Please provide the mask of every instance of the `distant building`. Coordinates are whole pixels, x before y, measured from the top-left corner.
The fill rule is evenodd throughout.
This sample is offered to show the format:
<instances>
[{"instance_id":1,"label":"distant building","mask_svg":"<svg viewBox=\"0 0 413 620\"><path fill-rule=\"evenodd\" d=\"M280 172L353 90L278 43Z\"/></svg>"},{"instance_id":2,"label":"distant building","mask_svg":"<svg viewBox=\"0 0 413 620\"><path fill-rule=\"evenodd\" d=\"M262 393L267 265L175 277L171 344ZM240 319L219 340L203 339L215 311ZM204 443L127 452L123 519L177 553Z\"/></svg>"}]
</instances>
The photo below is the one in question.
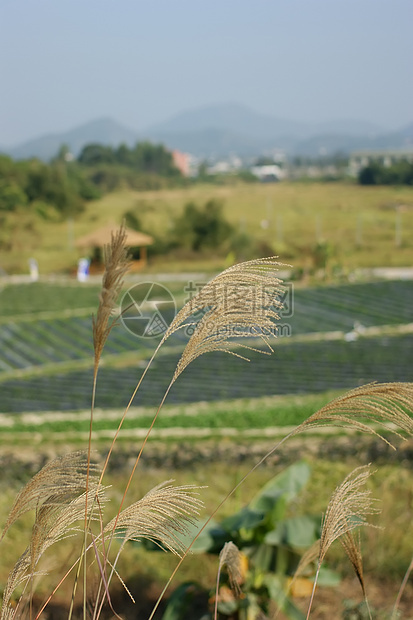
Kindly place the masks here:
<instances>
[{"instance_id":1,"label":"distant building","mask_svg":"<svg viewBox=\"0 0 413 620\"><path fill-rule=\"evenodd\" d=\"M282 168L276 164L268 164L264 165L259 165L251 167L251 173L258 178L262 182L276 182L281 180L285 178L286 174Z\"/></svg>"},{"instance_id":2,"label":"distant building","mask_svg":"<svg viewBox=\"0 0 413 620\"><path fill-rule=\"evenodd\" d=\"M242 160L238 156L234 155L230 155L226 160L220 160L210 164L207 169L207 173L210 175L223 175L233 173L239 171L242 167Z\"/></svg>"},{"instance_id":3,"label":"distant building","mask_svg":"<svg viewBox=\"0 0 413 620\"><path fill-rule=\"evenodd\" d=\"M174 166L181 172L184 177L189 177L191 173L191 156L188 154L177 150L173 150L172 155Z\"/></svg>"},{"instance_id":4,"label":"distant building","mask_svg":"<svg viewBox=\"0 0 413 620\"><path fill-rule=\"evenodd\" d=\"M374 162L379 163L385 167L389 167L400 161L407 161L413 164L413 149L405 150L366 150L354 152L350 155L348 171L349 175L356 177L362 169Z\"/></svg>"}]
</instances>

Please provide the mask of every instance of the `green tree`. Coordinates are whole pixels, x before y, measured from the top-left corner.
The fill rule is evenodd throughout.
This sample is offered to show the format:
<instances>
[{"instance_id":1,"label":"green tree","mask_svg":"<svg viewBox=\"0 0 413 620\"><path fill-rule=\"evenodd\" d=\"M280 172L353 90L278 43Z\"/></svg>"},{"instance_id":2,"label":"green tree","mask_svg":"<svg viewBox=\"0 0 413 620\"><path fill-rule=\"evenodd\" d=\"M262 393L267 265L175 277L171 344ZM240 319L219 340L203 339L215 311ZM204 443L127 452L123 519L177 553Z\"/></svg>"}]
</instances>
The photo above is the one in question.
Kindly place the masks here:
<instances>
[{"instance_id":1,"label":"green tree","mask_svg":"<svg viewBox=\"0 0 413 620\"><path fill-rule=\"evenodd\" d=\"M361 185L413 185L413 163L409 162L405 160L401 160L392 164L391 166L385 166L378 162L372 162L367 166L361 169L358 176L358 180Z\"/></svg>"},{"instance_id":2,"label":"green tree","mask_svg":"<svg viewBox=\"0 0 413 620\"><path fill-rule=\"evenodd\" d=\"M211 199L202 208L191 202L186 204L182 215L175 221L174 228L174 235L178 244L197 252L207 248L214 248L218 249L233 234L233 227L224 217L222 211L222 204L219 200Z\"/></svg>"},{"instance_id":3,"label":"green tree","mask_svg":"<svg viewBox=\"0 0 413 620\"><path fill-rule=\"evenodd\" d=\"M14 211L18 206L22 206L26 204L28 200L27 196L21 187L14 182L10 182L6 180L0 180L0 211Z\"/></svg>"},{"instance_id":4,"label":"green tree","mask_svg":"<svg viewBox=\"0 0 413 620\"><path fill-rule=\"evenodd\" d=\"M86 166L91 166L99 164L115 163L116 157L112 147L94 143L85 146L82 150L78 158L78 162Z\"/></svg>"}]
</instances>

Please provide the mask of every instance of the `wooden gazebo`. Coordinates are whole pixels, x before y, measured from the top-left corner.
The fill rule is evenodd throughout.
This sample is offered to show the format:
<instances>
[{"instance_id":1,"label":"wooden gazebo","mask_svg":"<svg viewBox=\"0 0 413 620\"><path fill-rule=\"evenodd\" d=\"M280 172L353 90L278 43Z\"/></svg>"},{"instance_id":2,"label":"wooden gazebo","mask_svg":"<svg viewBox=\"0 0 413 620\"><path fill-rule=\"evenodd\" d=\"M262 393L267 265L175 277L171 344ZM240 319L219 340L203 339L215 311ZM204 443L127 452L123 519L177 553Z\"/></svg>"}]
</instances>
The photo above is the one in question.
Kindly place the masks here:
<instances>
[{"instance_id":1,"label":"wooden gazebo","mask_svg":"<svg viewBox=\"0 0 413 620\"><path fill-rule=\"evenodd\" d=\"M110 244L113 232L115 232L118 227L115 225L108 225L84 236L76 241L76 247L83 249L95 249L97 248L102 249L105 245ZM125 245L128 247L134 247L139 248L139 260L133 262L138 268L145 266L147 261L147 246L151 245L154 241L152 237L141 232L133 230L129 228L125 228L126 237L125 240Z\"/></svg>"}]
</instances>

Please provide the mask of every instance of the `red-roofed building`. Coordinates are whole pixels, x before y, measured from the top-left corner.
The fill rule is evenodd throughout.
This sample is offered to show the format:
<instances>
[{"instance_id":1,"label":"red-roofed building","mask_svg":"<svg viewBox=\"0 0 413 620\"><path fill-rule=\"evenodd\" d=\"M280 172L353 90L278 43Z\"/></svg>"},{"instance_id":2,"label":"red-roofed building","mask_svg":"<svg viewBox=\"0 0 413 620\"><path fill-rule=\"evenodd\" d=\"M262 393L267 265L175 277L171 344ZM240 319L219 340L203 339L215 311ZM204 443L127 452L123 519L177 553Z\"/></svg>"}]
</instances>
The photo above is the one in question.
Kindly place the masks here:
<instances>
[{"instance_id":1,"label":"red-roofed building","mask_svg":"<svg viewBox=\"0 0 413 620\"><path fill-rule=\"evenodd\" d=\"M183 176L187 177L190 176L190 156L186 153L181 152L177 150L172 151L173 162L176 168L181 172Z\"/></svg>"}]
</instances>

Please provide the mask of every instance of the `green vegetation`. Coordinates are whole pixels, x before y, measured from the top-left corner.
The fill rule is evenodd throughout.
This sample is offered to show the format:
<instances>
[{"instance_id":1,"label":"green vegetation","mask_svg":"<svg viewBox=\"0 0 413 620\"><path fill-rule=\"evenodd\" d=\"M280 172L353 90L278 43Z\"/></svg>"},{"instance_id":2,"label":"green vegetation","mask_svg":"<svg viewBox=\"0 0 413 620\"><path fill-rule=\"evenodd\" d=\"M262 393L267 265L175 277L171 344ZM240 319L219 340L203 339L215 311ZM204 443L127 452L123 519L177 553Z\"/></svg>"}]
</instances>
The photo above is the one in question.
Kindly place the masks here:
<instances>
[{"instance_id":1,"label":"green vegetation","mask_svg":"<svg viewBox=\"0 0 413 620\"><path fill-rule=\"evenodd\" d=\"M361 169L358 176L358 180L361 185L413 185L413 163L403 160L388 166L386 166L378 162L373 162Z\"/></svg>"},{"instance_id":2,"label":"green vegetation","mask_svg":"<svg viewBox=\"0 0 413 620\"><path fill-rule=\"evenodd\" d=\"M287 577L296 569L303 551L316 542L320 536L321 516L314 515L290 516L291 510L290 505L296 501L298 496L310 477L310 469L307 463L298 461L268 482L250 502L240 510L219 523L210 522L196 541L193 550L199 553L217 554L220 558L219 570L227 568L227 577L218 581L217 591L209 594L216 599L216 608L223 617L232 617L236 611L241 619L270 613L271 602L276 602L280 610L284 610L288 617L298 620L306 619L286 593L288 586ZM164 616L179 619L183 615L186 591L181 589L175 591L168 605ZM327 570L321 580L324 584L337 585L339 578ZM231 587L242 589L242 598L231 592Z\"/></svg>"},{"instance_id":3,"label":"green vegetation","mask_svg":"<svg viewBox=\"0 0 413 620\"><path fill-rule=\"evenodd\" d=\"M253 430L255 437L266 437L284 433L286 427L299 424L315 410L320 408L341 392L330 391L325 393L290 396L267 397L175 405L166 405L153 436L159 436L168 442L167 432L157 433L157 429L162 430L172 429L170 441L175 442L178 435L187 439L192 435L200 441L205 441L214 436L221 437L230 436L237 432L241 436L249 437ZM36 433L36 438L43 443L54 433L54 442L58 439L56 434L60 433L62 441L80 444L89 429L89 412L85 410L74 412L42 412L25 414L3 415L2 420L2 436L0 443L7 444L12 434L15 441L24 440L21 433ZM132 435L137 438L144 434L142 430L148 428L153 416L153 407L139 407L132 409L124 423L121 439L128 442L131 437L130 430L138 430ZM119 410L106 410L101 413L97 413L94 427L97 440L100 432L102 441L106 441L108 434L100 431L114 431L119 418ZM257 418L257 409L261 414ZM202 429L202 434L196 431Z\"/></svg>"},{"instance_id":4,"label":"green vegetation","mask_svg":"<svg viewBox=\"0 0 413 620\"><path fill-rule=\"evenodd\" d=\"M90 144L84 147L78 158L78 163L82 166L89 181L103 192L112 191L121 187L128 187L135 190L157 189L175 184L182 184L183 178L180 172L174 165L171 153L163 145L153 145L147 142L137 143L132 149L123 144L116 148L94 144Z\"/></svg>"},{"instance_id":5,"label":"green vegetation","mask_svg":"<svg viewBox=\"0 0 413 620\"><path fill-rule=\"evenodd\" d=\"M233 232L232 226L224 219L222 212L222 203L215 200L209 200L202 208L191 202L185 205L182 215L179 216L174 223L172 234L175 239L175 245L183 247L197 252L207 249L219 249L222 245L230 236Z\"/></svg>"},{"instance_id":6,"label":"green vegetation","mask_svg":"<svg viewBox=\"0 0 413 620\"><path fill-rule=\"evenodd\" d=\"M291 264L305 275L314 271L317 260L317 247L320 242L329 243L328 278L347 277L350 272L361 267L408 266L412 264L413 246L413 189L409 187L365 186L339 183L329 184L314 183L308 184L285 182L274 184L247 184L239 182L228 186L214 186L199 183L185 187L141 191L119 190L106 194L101 199L85 203L85 210L70 223L53 219L46 220L35 211L20 206L18 211L8 213L9 229L1 227L5 245L0 250L0 266L8 273L28 273L27 260L33 256L39 261L40 274L73 271L81 254L74 246L76 239L111 222L116 226L120 224L126 213L132 213L139 228L156 239L156 254L150 261L147 272L205 271L209 273L217 272L234 260L236 254L240 259L252 256L279 255L281 261ZM187 204L193 203L200 209L211 200L222 205L222 218L231 225L237 238L234 248L235 254L223 255L224 246L217 253L212 247L186 256L180 252L170 252L174 223L181 217Z\"/></svg>"},{"instance_id":7,"label":"green vegetation","mask_svg":"<svg viewBox=\"0 0 413 620\"><path fill-rule=\"evenodd\" d=\"M3 222L7 221L5 216L20 209L26 210L30 213L36 213L45 220L59 217L75 216L83 210L85 201L98 198L100 194L86 178L81 169L74 163L68 163L63 159L58 158L49 164L35 160L15 162L7 156L0 156L0 212Z\"/></svg>"}]
</instances>

